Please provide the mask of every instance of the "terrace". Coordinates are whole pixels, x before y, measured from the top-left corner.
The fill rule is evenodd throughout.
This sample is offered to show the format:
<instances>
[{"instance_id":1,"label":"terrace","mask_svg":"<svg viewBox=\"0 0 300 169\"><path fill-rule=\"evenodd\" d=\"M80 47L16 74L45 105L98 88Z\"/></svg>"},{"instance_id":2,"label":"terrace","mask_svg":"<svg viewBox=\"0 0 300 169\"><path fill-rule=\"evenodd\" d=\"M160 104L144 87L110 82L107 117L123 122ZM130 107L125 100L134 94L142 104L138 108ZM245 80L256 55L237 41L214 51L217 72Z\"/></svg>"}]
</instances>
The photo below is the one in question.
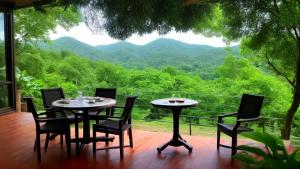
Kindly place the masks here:
<instances>
[{"instance_id":1,"label":"terrace","mask_svg":"<svg viewBox=\"0 0 300 169\"><path fill-rule=\"evenodd\" d=\"M72 156L68 160L66 153L65 146L61 149L59 139L50 142L47 153L42 153L43 163L39 164L36 159L36 154L33 150L33 146L35 135L35 127L34 122L30 113L22 113L18 112L0 117L0 143L1 147L0 156L0 160L1 168L9 169L16 168L32 169L39 168L70 168L74 169L79 168L102 168L113 169L122 168L139 169L144 168L151 169L164 168L162 169L187 168L210 169L238 169L242 166L236 161L231 159L231 153L230 149L222 149L218 152L216 148L216 141L215 137L207 136L183 136L188 142L194 146L194 151L190 153L182 147L169 147L159 154L155 148L170 138L170 133L158 132L153 132L133 129L134 143L134 149L125 148L125 155L123 160L119 159L119 150L98 151L94 157L91 145L85 147L79 158L75 152L75 146L72 144ZM229 143L228 139L222 139L222 143ZM240 143L249 143L242 139ZM105 143L99 143L99 146L105 146ZM118 144L116 140L111 144ZM125 139L125 144L128 144L128 140ZM42 137L42 143L44 143L44 137Z\"/></svg>"}]
</instances>

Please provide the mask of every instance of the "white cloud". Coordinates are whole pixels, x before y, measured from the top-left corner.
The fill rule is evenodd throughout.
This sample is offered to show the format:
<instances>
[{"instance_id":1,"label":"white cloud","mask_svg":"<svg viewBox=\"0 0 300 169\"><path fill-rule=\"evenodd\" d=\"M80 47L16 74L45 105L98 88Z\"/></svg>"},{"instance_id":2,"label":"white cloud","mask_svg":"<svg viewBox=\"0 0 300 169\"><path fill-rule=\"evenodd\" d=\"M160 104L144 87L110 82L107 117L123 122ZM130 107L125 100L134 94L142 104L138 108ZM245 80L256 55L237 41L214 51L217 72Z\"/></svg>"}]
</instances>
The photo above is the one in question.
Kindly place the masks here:
<instances>
[{"instance_id":1,"label":"white cloud","mask_svg":"<svg viewBox=\"0 0 300 169\"><path fill-rule=\"evenodd\" d=\"M118 40L113 39L106 34L97 35L92 32L84 23L80 23L80 25L72 28L68 31L65 30L61 27L60 26L56 28L56 33L51 33L50 35L50 39L56 39L65 36L69 36L74 38L85 43L92 45L109 44L117 42Z\"/></svg>"},{"instance_id":2,"label":"white cloud","mask_svg":"<svg viewBox=\"0 0 300 169\"><path fill-rule=\"evenodd\" d=\"M222 38L218 37L211 37L209 38L204 36L200 34L196 34L191 31L185 32L186 33L181 33L173 31L172 31L165 35L160 35L156 32L154 32L150 34L146 34L142 36L135 34L126 40L127 41L131 43L139 45L143 45L148 43L158 38L168 38L173 39L187 43L194 44L208 45L218 47L222 47L226 46L225 42L223 42ZM115 43L119 41L119 40L111 38L108 34L104 33L100 34L95 34L90 30L88 28L84 23L80 23L79 25L72 28L68 31L65 30L61 27L57 27L56 32L57 33L51 33L50 35L50 39L55 39L59 38L63 36L69 36L74 38L85 43L95 46L96 45L102 45ZM236 45L239 43L237 42L232 44L230 45Z\"/></svg>"}]
</instances>

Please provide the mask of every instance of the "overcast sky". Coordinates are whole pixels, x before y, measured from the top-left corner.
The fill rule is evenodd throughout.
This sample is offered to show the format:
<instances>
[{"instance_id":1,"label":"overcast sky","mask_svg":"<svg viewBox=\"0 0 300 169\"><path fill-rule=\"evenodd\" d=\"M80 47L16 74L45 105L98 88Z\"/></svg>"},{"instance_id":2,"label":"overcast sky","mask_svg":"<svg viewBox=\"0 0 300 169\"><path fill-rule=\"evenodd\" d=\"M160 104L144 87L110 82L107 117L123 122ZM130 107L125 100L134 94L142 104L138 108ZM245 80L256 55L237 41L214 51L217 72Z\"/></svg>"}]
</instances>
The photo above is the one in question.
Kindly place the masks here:
<instances>
[{"instance_id":1,"label":"overcast sky","mask_svg":"<svg viewBox=\"0 0 300 169\"><path fill-rule=\"evenodd\" d=\"M223 47L227 45L223 42L222 38L212 37L214 38L208 38L203 36L199 34L195 34L191 31L184 33L178 33L174 31L172 31L167 34L162 36L155 32L141 36L137 35L132 35L131 37L126 40L127 41L131 43L139 45L143 45L148 43L158 38L168 38L173 39L187 43L193 44L208 45L216 47ZM87 27L84 23L82 23L78 25L80 26L76 26L67 31L60 27L57 27L56 32L57 33L50 33L50 39L54 40L55 39L65 36L73 37L74 38L85 43L95 46L96 45L105 45L115 43L119 41L120 40L113 39L106 34L107 33L97 34L93 34ZM230 45L236 45L239 43L233 43Z\"/></svg>"},{"instance_id":2,"label":"overcast sky","mask_svg":"<svg viewBox=\"0 0 300 169\"><path fill-rule=\"evenodd\" d=\"M3 13L0 13L0 39L2 39L3 41L4 37L4 22Z\"/></svg>"}]
</instances>

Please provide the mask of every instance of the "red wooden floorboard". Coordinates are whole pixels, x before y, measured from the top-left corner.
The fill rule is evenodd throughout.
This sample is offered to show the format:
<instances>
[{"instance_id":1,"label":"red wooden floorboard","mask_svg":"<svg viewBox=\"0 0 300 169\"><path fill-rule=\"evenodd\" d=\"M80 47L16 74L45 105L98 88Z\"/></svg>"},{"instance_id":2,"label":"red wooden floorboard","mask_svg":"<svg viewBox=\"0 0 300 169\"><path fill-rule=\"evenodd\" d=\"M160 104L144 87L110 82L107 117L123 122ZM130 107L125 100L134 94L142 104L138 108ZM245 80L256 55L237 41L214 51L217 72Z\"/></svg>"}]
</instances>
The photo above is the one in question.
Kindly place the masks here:
<instances>
[{"instance_id":1,"label":"red wooden floorboard","mask_svg":"<svg viewBox=\"0 0 300 169\"><path fill-rule=\"evenodd\" d=\"M75 155L75 145L72 145L72 157L67 159L66 146L60 148L59 137L49 143L48 152L42 154L42 164L37 163L36 154L33 150L33 146L35 135L35 125L30 113L12 113L11 114L0 116L0 169L34 169L38 168L53 169L66 169L70 168L75 169L89 169L93 168L110 169L117 169L121 168L128 169L240 169L241 165L236 161L230 159L230 150L221 148L219 153L216 148L216 138L205 136L183 136L194 148L191 154L183 147L167 147L161 154L157 153L156 147L167 141L171 138L172 133L167 133L153 132L138 130L133 130L133 134L134 148L125 148L124 160L119 160L119 149L107 150L99 150L94 157L92 150L92 144L85 147L79 157ZM109 145L118 145L118 138L117 138ZM105 143L98 143L97 147L104 147ZM42 146L44 142L44 136L42 136ZM128 140L126 137L125 144L128 144Z\"/></svg>"}]
</instances>

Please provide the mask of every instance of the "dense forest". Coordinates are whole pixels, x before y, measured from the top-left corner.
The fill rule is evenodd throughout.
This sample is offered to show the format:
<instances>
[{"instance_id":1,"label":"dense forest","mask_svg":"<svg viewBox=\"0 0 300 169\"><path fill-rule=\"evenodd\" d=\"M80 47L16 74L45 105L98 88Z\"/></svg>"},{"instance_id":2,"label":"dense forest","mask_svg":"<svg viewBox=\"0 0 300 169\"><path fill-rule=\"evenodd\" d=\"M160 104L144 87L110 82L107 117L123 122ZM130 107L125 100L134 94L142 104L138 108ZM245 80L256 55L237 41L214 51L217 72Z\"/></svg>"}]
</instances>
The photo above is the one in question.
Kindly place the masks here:
<instances>
[{"instance_id":1,"label":"dense forest","mask_svg":"<svg viewBox=\"0 0 300 169\"><path fill-rule=\"evenodd\" d=\"M144 45L136 45L125 41L121 41L113 44L93 46L86 44L70 37L62 37L48 43L39 43L38 46L43 49L50 51L69 51L82 57L85 57L94 60L103 60L125 66L127 68L134 68L143 69L147 67L160 68L166 66L173 66L180 70L183 70L187 72L196 72L200 74L202 79L211 79L215 68L224 62L224 59L228 52L228 49L234 55L239 56L239 47L237 46L225 48L221 47L214 47L203 45L188 44L178 41L170 39L165 39L161 38Z\"/></svg>"},{"instance_id":2,"label":"dense forest","mask_svg":"<svg viewBox=\"0 0 300 169\"><path fill-rule=\"evenodd\" d=\"M30 45L26 45L22 49L16 59L18 67L18 86L22 91L22 95L29 95L34 97L37 104L42 108L40 88L62 87L66 93L67 97L77 97L77 91L83 91L84 95L93 95L96 87L113 87L117 88L118 96L118 101L122 104L124 96L129 95L135 95L139 96L138 102L134 115L135 119L152 120L158 120L170 115L162 110L152 108L150 104L151 100L159 98L172 97L186 97L198 100L200 104L197 108L189 110L183 112L186 118L182 118L183 121L192 120L193 124L206 125L214 125L217 115L223 112L236 111L242 94L245 93L263 95L267 98L264 103L263 116L268 118L277 119L268 121L268 125L272 127L280 127L280 121L290 100L290 90L288 86L285 82L266 70L263 65L258 65L253 57L235 56L230 48L223 50L222 56L215 56L222 61L215 62L210 62L213 58L205 56L202 57L210 60L206 62L201 60L202 67L196 67L191 71L178 68L187 64L187 62L183 62L174 66L166 64L158 67L152 65L137 67L128 67L131 61L125 62L123 66L105 58L95 60L85 56L80 56L66 50L56 51L43 48L43 49ZM215 68L210 70L209 78L204 79L200 73L207 71L206 66ZM172 56L163 56L155 57L157 63L162 62L167 59L172 59ZM191 64L197 64L196 58ZM148 62L143 62L140 64L145 64ZM203 118L209 118L203 121ZM216 65L211 66L212 63Z\"/></svg>"}]
</instances>

